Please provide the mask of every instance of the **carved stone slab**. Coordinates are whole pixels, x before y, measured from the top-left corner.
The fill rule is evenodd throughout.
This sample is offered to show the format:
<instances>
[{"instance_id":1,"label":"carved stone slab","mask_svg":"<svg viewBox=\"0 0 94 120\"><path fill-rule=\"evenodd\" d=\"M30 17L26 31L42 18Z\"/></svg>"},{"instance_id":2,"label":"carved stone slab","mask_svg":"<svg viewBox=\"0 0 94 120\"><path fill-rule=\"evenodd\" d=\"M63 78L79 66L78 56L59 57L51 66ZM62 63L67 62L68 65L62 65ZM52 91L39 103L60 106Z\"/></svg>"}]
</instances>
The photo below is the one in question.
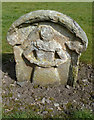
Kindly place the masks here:
<instances>
[{"instance_id":1,"label":"carved stone slab","mask_svg":"<svg viewBox=\"0 0 94 120\"><path fill-rule=\"evenodd\" d=\"M77 78L79 61L79 58L82 52L86 50L88 44L88 40L86 35L85 33L77 23L69 17L61 13L55 11L47 10L37 10L39 11L34 11L25 15L21 17L13 23L9 30L7 34L7 40L9 44L13 46L14 53L16 64L16 74L17 80L20 85L25 81L28 80L37 84L45 85L50 84L56 84L54 83L61 84L68 84L72 86L76 82Z\"/></svg>"}]
</instances>

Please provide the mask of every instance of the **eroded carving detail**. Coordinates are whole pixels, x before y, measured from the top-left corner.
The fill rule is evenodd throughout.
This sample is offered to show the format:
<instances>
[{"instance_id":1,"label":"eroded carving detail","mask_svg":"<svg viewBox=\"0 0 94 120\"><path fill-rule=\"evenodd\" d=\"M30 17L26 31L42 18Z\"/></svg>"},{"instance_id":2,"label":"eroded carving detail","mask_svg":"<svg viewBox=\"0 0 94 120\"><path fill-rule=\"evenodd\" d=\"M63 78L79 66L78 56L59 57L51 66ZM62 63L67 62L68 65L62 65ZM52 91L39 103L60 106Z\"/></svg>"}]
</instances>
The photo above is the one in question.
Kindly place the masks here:
<instances>
[{"instance_id":1,"label":"eroded carving detail","mask_svg":"<svg viewBox=\"0 0 94 120\"><path fill-rule=\"evenodd\" d=\"M35 64L41 67L52 67L52 66L54 67L59 65L62 64L67 61L68 57L67 59L66 51L63 50L61 45L53 39L54 37L54 30L49 26L43 26L43 25L39 27L39 29L40 39L37 39L37 40L33 42L31 40L30 46L26 46L28 47L24 50L23 54L30 62ZM60 57L59 58L55 58L55 54L56 54Z\"/></svg>"},{"instance_id":2,"label":"eroded carving detail","mask_svg":"<svg viewBox=\"0 0 94 120\"><path fill-rule=\"evenodd\" d=\"M38 10L40 11L35 11L27 14L21 17L13 23L8 32L7 37L9 44L13 46L15 59L16 63L16 76L19 84L20 84L26 80L30 80L38 84L44 84L42 85L55 83L55 82L63 84L68 84L72 86L76 82L77 78L78 68L79 62L79 58L82 52L86 50L88 42L88 40L85 33L76 22L69 17L61 13L55 11L45 10Z\"/></svg>"}]
</instances>

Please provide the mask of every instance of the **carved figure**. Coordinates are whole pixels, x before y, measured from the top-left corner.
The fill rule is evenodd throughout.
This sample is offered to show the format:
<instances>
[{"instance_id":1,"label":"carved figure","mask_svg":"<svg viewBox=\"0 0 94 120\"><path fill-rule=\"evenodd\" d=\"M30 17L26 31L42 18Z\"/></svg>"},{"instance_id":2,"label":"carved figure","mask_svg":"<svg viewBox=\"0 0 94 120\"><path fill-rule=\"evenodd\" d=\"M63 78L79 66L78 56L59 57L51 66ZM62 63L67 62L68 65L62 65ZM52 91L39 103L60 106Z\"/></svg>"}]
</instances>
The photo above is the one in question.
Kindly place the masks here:
<instances>
[{"instance_id":1,"label":"carved figure","mask_svg":"<svg viewBox=\"0 0 94 120\"><path fill-rule=\"evenodd\" d=\"M86 35L85 33L77 23L69 17L63 14L56 11L46 10L37 10L39 11L34 11L23 16L22 16L12 24L7 34L7 40L9 44L13 46L14 53L16 64L16 72L17 82L20 86L21 85L25 82L24 81L28 80L37 84L45 85L50 84L58 83L59 84L68 84L72 86L75 85L77 78L79 61L79 57L80 57L82 52L86 50L88 44L88 40Z\"/></svg>"},{"instance_id":2,"label":"carved figure","mask_svg":"<svg viewBox=\"0 0 94 120\"><path fill-rule=\"evenodd\" d=\"M53 33L54 33L53 29L49 26L40 26L39 31L40 31L39 35L40 33L40 39L39 39L34 42L32 42L32 39L29 47L27 46L26 50L23 53L23 54L30 62L35 64L41 67L52 67L52 66L54 67L59 65L65 62L66 62L67 58L68 59L65 51L63 50L61 45L54 40L54 36ZM57 59L55 55L59 56L57 57Z\"/></svg>"}]
</instances>

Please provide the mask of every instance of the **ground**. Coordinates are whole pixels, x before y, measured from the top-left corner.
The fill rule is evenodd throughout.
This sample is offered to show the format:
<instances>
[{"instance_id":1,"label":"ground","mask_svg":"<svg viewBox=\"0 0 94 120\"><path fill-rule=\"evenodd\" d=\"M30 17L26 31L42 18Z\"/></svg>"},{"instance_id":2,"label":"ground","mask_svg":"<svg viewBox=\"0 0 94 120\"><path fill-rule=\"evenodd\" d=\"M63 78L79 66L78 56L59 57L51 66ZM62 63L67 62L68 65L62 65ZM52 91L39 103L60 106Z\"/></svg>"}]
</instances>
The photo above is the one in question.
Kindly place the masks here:
<instances>
[{"instance_id":1,"label":"ground","mask_svg":"<svg viewBox=\"0 0 94 120\"><path fill-rule=\"evenodd\" d=\"M86 65L82 63L80 63L79 68L79 73L77 83L75 88L69 86L59 85L60 86L54 85L55 86L50 85L45 87L41 86L35 85L29 81L25 83L25 85L21 87L20 86L16 84L15 65L15 61L13 60L9 60L11 61L4 62L2 66L2 88L3 106L3 110L4 108L3 114L5 115L9 115L16 111L16 112L21 111L26 111L31 110L43 117L65 117L70 116L72 115L74 111L87 109L88 110L92 112L93 112L94 108L94 101L93 103L94 97L93 85L92 81L94 76L93 71L94 70L91 65Z\"/></svg>"}]
</instances>

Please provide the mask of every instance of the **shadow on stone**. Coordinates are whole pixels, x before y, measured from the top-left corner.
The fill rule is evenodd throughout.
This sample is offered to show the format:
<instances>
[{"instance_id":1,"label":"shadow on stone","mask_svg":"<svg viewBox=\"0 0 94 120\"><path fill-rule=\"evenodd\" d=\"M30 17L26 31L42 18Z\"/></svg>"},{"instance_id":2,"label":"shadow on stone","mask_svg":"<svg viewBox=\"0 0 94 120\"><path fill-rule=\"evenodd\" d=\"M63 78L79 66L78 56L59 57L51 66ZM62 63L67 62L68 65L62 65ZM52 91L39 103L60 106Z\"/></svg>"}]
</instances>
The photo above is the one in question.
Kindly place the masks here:
<instances>
[{"instance_id":1,"label":"shadow on stone","mask_svg":"<svg viewBox=\"0 0 94 120\"><path fill-rule=\"evenodd\" d=\"M2 70L4 73L8 73L8 74L12 79L16 81L16 75L15 66L15 62L13 53L3 53L2 56Z\"/></svg>"}]
</instances>

